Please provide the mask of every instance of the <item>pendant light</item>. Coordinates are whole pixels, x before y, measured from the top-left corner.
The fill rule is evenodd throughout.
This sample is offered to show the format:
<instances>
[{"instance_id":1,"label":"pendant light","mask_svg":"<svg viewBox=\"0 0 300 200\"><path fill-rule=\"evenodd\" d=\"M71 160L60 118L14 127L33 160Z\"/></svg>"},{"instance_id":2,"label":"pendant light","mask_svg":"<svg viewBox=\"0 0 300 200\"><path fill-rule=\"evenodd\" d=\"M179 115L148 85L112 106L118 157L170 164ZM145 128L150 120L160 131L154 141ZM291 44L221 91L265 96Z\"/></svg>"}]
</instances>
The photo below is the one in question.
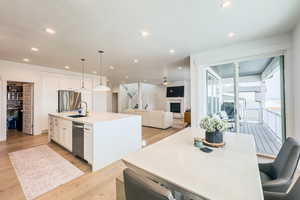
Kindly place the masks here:
<instances>
[{"instance_id":1,"label":"pendant light","mask_svg":"<svg viewBox=\"0 0 300 200\"><path fill-rule=\"evenodd\" d=\"M81 88L77 90L76 91L85 93L90 92L86 87L85 89L85 67L84 62L85 64L85 59L83 58L81 59L82 69L82 77L81 84Z\"/></svg>"},{"instance_id":2,"label":"pendant light","mask_svg":"<svg viewBox=\"0 0 300 200\"><path fill-rule=\"evenodd\" d=\"M104 51L100 50L98 51L99 55L99 68L100 72L99 75L100 73L99 78L99 85L97 85L94 89L94 91L101 92L107 92L111 90L108 86L104 85L103 86L102 79L102 56L104 53Z\"/></svg>"}]
</instances>

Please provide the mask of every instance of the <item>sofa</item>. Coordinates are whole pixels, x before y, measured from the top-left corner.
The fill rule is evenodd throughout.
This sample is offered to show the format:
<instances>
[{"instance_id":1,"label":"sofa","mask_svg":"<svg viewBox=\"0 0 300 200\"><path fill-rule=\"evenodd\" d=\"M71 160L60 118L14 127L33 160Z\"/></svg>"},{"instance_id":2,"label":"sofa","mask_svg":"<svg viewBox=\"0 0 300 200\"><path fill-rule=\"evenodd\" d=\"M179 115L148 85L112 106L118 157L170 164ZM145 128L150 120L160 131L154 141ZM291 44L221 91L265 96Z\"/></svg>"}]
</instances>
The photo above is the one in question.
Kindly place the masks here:
<instances>
[{"instance_id":1,"label":"sofa","mask_svg":"<svg viewBox=\"0 0 300 200\"><path fill-rule=\"evenodd\" d=\"M154 110L150 111L137 109L128 109L130 110L126 110L124 113L128 114L132 114L139 115L142 117L142 125L144 126L157 128L164 129L170 128L173 124L173 113L160 110Z\"/></svg>"}]
</instances>

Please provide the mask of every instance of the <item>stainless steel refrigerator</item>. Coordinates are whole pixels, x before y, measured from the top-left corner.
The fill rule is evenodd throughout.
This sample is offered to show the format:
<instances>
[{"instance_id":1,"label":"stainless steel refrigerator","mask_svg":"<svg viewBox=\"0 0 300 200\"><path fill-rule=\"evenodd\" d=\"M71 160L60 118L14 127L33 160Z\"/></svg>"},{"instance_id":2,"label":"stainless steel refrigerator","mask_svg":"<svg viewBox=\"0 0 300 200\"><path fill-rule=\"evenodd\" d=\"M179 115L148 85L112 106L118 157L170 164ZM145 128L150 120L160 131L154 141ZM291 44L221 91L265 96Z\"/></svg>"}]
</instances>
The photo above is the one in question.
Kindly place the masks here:
<instances>
[{"instance_id":1,"label":"stainless steel refrigerator","mask_svg":"<svg viewBox=\"0 0 300 200\"><path fill-rule=\"evenodd\" d=\"M69 90L58 90L58 112L63 112L74 111L78 110L81 106L81 94L82 93Z\"/></svg>"}]
</instances>

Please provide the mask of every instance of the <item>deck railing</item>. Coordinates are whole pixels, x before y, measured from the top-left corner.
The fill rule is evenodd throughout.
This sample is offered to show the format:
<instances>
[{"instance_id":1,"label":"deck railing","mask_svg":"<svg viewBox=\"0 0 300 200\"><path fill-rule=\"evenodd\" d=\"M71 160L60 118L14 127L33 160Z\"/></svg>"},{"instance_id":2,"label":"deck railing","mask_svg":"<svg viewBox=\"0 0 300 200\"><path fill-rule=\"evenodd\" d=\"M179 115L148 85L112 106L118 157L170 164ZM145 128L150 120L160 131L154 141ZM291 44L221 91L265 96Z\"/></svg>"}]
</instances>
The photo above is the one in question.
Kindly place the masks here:
<instances>
[{"instance_id":1,"label":"deck railing","mask_svg":"<svg viewBox=\"0 0 300 200\"><path fill-rule=\"evenodd\" d=\"M268 109L263 109L263 121L264 125L271 129L280 140L281 140L282 136L282 123L281 114L278 112Z\"/></svg>"}]
</instances>

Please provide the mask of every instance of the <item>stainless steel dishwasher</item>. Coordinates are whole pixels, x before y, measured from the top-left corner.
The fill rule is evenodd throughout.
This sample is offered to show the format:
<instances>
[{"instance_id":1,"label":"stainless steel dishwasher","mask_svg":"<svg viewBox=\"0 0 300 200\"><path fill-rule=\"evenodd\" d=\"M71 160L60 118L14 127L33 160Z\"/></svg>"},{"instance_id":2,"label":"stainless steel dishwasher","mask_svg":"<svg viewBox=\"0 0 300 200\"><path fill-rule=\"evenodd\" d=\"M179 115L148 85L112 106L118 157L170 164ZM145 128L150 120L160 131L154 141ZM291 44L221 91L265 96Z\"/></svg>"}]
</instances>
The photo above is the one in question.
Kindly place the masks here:
<instances>
[{"instance_id":1,"label":"stainless steel dishwasher","mask_svg":"<svg viewBox=\"0 0 300 200\"><path fill-rule=\"evenodd\" d=\"M72 131L72 153L76 156L80 157L80 158L84 159L84 124L82 123L77 122L73 122Z\"/></svg>"}]
</instances>

